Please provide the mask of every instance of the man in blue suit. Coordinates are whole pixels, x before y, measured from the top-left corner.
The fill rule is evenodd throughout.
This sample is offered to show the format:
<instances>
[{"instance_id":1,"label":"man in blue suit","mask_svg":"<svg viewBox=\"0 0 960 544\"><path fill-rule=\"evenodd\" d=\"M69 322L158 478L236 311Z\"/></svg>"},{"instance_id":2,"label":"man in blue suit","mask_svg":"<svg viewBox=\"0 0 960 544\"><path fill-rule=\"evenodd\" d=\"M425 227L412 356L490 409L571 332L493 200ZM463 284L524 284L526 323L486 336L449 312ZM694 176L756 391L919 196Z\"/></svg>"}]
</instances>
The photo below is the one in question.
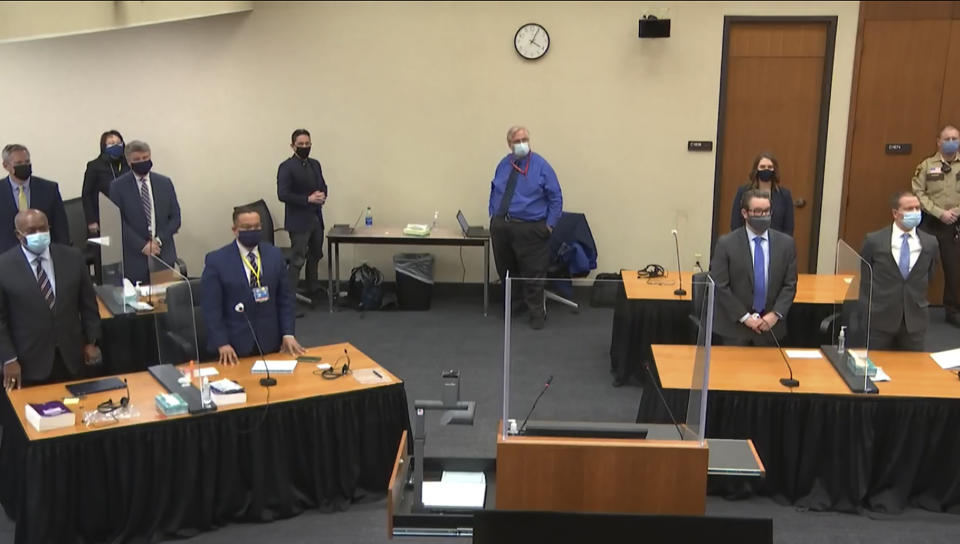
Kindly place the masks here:
<instances>
[{"instance_id":1,"label":"man in blue suit","mask_svg":"<svg viewBox=\"0 0 960 544\"><path fill-rule=\"evenodd\" d=\"M249 207L237 207L233 214L233 230L236 239L225 246L206 255L202 279L201 305L208 334L208 348L218 350L220 364L236 364L239 357L257 354L256 343L239 306L250 320L264 353L281 351L296 356L306 352L295 339L295 297L287 275L285 258L277 247L262 241L261 220L257 210Z\"/></svg>"},{"instance_id":2,"label":"man in blue suit","mask_svg":"<svg viewBox=\"0 0 960 544\"><path fill-rule=\"evenodd\" d=\"M68 222L58 184L32 175L32 167L29 150L21 144L11 144L4 147L2 154L2 165L9 174L4 183L0 184L0 253L20 244L15 232L14 219L18 212L30 209L41 210L49 219L49 229L52 242L66 245L70 244Z\"/></svg>"},{"instance_id":3,"label":"man in blue suit","mask_svg":"<svg viewBox=\"0 0 960 544\"><path fill-rule=\"evenodd\" d=\"M139 141L131 141L125 145L125 154L131 170L113 181L110 190L110 198L120 210L123 232L123 256L124 276L134 282L150 283L150 273L149 256L155 256L171 266L176 260L177 256L173 235L177 233L181 225L180 207L170 178L151 171L153 165L149 144Z\"/></svg>"}]
</instances>

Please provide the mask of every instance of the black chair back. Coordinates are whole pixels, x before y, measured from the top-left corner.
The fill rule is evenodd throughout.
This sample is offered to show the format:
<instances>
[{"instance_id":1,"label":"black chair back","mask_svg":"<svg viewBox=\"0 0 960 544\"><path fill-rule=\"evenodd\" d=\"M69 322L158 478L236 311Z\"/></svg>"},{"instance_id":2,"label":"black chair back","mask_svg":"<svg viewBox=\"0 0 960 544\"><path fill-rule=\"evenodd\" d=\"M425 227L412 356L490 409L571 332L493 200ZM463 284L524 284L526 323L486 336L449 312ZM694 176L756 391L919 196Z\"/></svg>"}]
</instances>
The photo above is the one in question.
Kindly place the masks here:
<instances>
[{"instance_id":1,"label":"black chair back","mask_svg":"<svg viewBox=\"0 0 960 544\"><path fill-rule=\"evenodd\" d=\"M166 289L166 298L167 312L163 316L165 327L162 337L157 340L165 344L164 354L176 355L177 361L163 361L181 363L186 362L197 356L203 361L212 359L213 355L207 347L207 334L202 311L200 307L200 299L202 295L202 285L200 279L190 279L189 284L182 282L171 285ZM193 343L193 332L190 319L192 313L196 335L196 344Z\"/></svg>"},{"instance_id":2,"label":"black chair back","mask_svg":"<svg viewBox=\"0 0 960 544\"><path fill-rule=\"evenodd\" d=\"M64 205L68 223L68 229L70 240L70 244L74 247L86 253L87 249L87 235L88 231L82 200L83 199L79 198L69 199L64 201Z\"/></svg>"}]
</instances>

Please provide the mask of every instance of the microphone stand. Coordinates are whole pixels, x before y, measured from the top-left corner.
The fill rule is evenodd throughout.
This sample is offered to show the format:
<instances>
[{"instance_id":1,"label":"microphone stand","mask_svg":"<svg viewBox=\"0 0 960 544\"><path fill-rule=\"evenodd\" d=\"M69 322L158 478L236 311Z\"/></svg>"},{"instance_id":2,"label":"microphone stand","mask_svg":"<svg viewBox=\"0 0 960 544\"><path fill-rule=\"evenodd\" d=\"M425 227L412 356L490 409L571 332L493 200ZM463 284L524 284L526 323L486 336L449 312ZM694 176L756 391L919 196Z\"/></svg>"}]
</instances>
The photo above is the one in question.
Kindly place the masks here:
<instances>
[{"instance_id":1,"label":"microphone stand","mask_svg":"<svg viewBox=\"0 0 960 544\"><path fill-rule=\"evenodd\" d=\"M275 386L277 383L276 379L272 378L270 374L269 365L265 358L264 353L260 345L256 334L248 317L246 316L243 303L238 303L234 308L236 312L242 315L253 337L255 344L263 362L268 376L261 378L259 382L261 386L268 387Z\"/></svg>"},{"instance_id":2,"label":"microphone stand","mask_svg":"<svg viewBox=\"0 0 960 544\"><path fill-rule=\"evenodd\" d=\"M675 244L678 268L678 288L674 291L674 295L683 296L687 294L686 290L683 289L682 280L682 271L679 252L678 231L673 228L672 233L675 239Z\"/></svg>"}]
</instances>

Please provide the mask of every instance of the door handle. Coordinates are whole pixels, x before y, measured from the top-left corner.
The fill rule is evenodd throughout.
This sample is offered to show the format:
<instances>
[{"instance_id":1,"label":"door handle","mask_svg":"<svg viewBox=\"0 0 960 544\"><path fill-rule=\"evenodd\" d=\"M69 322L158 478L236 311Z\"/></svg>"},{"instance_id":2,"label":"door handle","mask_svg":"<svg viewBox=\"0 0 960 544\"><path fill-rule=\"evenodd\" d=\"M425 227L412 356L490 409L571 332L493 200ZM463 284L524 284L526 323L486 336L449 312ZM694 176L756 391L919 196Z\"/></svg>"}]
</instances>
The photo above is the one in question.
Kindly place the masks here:
<instances>
[{"instance_id":1,"label":"door handle","mask_svg":"<svg viewBox=\"0 0 960 544\"><path fill-rule=\"evenodd\" d=\"M802 198L799 198L794 201L794 204L795 208L801 208L805 207L806 203L807 203L806 200Z\"/></svg>"}]
</instances>

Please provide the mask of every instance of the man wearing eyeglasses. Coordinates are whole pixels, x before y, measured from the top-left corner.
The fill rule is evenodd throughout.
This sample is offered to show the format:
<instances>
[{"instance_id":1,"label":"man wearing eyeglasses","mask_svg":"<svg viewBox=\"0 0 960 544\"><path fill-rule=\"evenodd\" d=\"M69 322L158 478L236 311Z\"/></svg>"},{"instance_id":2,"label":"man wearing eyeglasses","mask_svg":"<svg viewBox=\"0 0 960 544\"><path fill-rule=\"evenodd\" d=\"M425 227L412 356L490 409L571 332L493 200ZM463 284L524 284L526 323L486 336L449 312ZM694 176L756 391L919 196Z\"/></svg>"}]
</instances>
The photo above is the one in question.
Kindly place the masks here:
<instances>
[{"instance_id":1,"label":"man wearing eyeglasses","mask_svg":"<svg viewBox=\"0 0 960 544\"><path fill-rule=\"evenodd\" d=\"M771 207L769 192L756 189L745 191L741 199L741 214L745 220L745 225L719 238L716 245L709 271L715 283L715 308L714 331L722 337L728 345L754 345L761 346L776 345L771 333L782 339L786 331L785 318L795 298L797 279L796 252L793 237L769 228Z\"/></svg>"},{"instance_id":2,"label":"man wearing eyeglasses","mask_svg":"<svg viewBox=\"0 0 960 544\"><path fill-rule=\"evenodd\" d=\"M912 181L912 190L919 199L923 211L920 229L936 237L939 244L939 251L944 273L944 283L943 304L946 316L946 321L955 326L960 327L960 221L960 152L960 130L950 124L941 129L937 139L938 152L926 159L917 166Z\"/></svg>"}]
</instances>

